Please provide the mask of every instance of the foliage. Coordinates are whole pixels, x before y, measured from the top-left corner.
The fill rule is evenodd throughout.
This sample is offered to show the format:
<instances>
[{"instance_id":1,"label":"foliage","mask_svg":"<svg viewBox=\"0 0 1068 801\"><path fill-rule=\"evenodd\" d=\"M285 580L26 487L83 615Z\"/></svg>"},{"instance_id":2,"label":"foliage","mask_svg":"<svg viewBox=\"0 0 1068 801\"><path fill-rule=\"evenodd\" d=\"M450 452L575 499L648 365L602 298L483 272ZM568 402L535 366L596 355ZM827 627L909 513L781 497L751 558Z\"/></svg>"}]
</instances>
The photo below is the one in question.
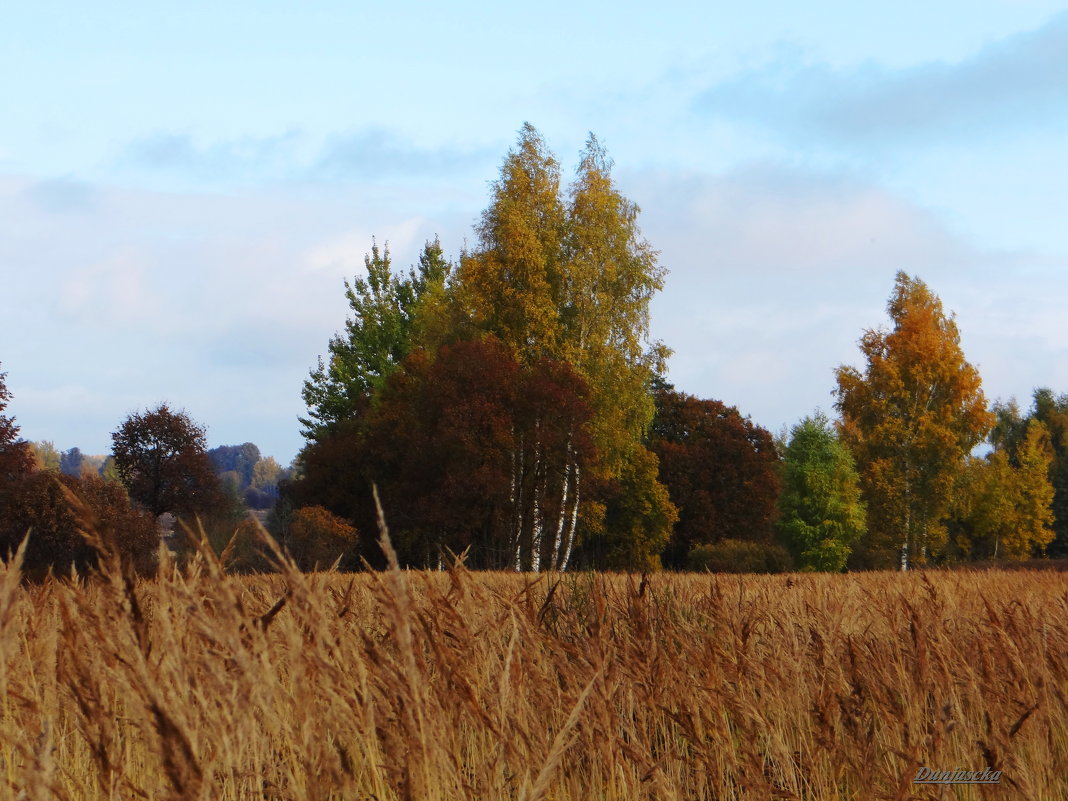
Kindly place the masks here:
<instances>
[{"instance_id":1,"label":"foliage","mask_svg":"<svg viewBox=\"0 0 1068 801\"><path fill-rule=\"evenodd\" d=\"M546 360L523 369L500 341L489 338L443 346L432 360L424 350L415 351L388 383L369 421L368 447L373 462L368 476L379 483L387 518L401 549L414 564L436 564L448 549L457 554L471 547L470 562L481 567L521 566L525 569L565 565L572 546L566 522L577 512L568 488L590 459L591 447L584 426L589 417L584 384L567 365Z\"/></svg>"},{"instance_id":2,"label":"foliage","mask_svg":"<svg viewBox=\"0 0 1068 801\"><path fill-rule=\"evenodd\" d=\"M842 416L841 432L857 463L868 514L869 537L864 545L889 567L899 555L902 567L926 562L929 553L939 552L945 542L946 532L943 523L956 484L970 451L982 440L993 424L993 416L987 411L978 371L964 359L954 318L944 314L941 302L922 281L900 272L887 307L893 330L866 330L859 344L867 364L863 373L850 366L837 368L837 406Z\"/></svg>"},{"instance_id":3,"label":"foliage","mask_svg":"<svg viewBox=\"0 0 1068 801\"><path fill-rule=\"evenodd\" d=\"M60 454L60 471L67 475L76 476L80 476L84 465L88 466L86 458L79 448L74 447Z\"/></svg>"},{"instance_id":4,"label":"foliage","mask_svg":"<svg viewBox=\"0 0 1068 801\"><path fill-rule=\"evenodd\" d=\"M354 567L352 557L356 552L358 540L357 530L346 521L320 506L298 508L294 513L289 525L290 546L297 561L303 570L325 570L341 559L340 567Z\"/></svg>"},{"instance_id":5,"label":"foliage","mask_svg":"<svg viewBox=\"0 0 1068 801\"><path fill-rule=\"evenodd\" d=\"M0 482L8 479L12 479L29 471L33 466L33 458L28 444L18 439L19 429L13 417L0 414ZM11 398L11 394L6 385L6 373L0 372L0 412L4 411Z\"/></svg>"},{"instance_id":6,"label":"foliage","mask_svg":"<svg viewBox=\"0 0 1068 801\"><path fill-rule=\"evenodd\" d=\"M636 444L645 434L655 412L649 390L651 381L662 374L669 351L662 343L650 340L649 305L654 295L663 288L666 271L658 262L658 254L642 236L638 224L639 207L619 192L611 176L613 164L599 141L591 134L583 151L574 182L570 187L563 261L566 266L565 291L559 316L564 356L590 385L594 415L591 428L604 475L611 477L620 472Z\"/></svg>"},{"instance_id":7,"label":"foliage","mask_svg":"<svg viewBox=\"0 0 1068 801\"><path fill-rule=\"evenodd\" d=\"M284 470L274 457L269 456L257 462L253 467L250 485L254 488L262 491L266 491L277 486L278 482L283 476Z\"/></svg>"},{"instance_id":8,"label":"foliage","mask_svg":"<svg viewBox=\"0 0 1068 801\"><path fill-rule=\"evenodd\" d=\"M60 472L61 466L61 455L52 441L40 441L29 444L32 450L35 463L35 469L45 471Z\"/></svg>"},{"instance_id":9,"label":"foliage","mask_svg":"<svg viewBox=\"0 0 1068 801\"><path fill-rule=\"evenodd\" d=\"M600 570L653 571L661 568L661 557L679 513L665 486L657 480L659 461L655 453L641 445L637 445L617 478L602 480L602 486L593 485L596 508L583 517L581 546L577 562L585 568Z\"/></svg>"},{"instance_id":10,"label":"foliage","mask_svg":"<svg viewBox=\"0 0 1068 801\"><path fill-rule=\"evenodd\" d=\"M368 429L372 462L367 476L378 483L386 516L402 559L412 565L436 565L447 548L458 554L471 546L473 565L503 567L508 563L512 455L519 368L501 343L476 341L441 347L435 359L422 349L414 352L388 383Z\"/></svg>"},{"instance_id":11,"label":"foliage","mask_svg":"<svg viewBox=\"0 0 1068 801\"><path fill-rule=\"evenodd\" d=\"M777 451L771 434L740 414L737 409L714 400L702 400L665 386L655 393L656 413L649 435L650 448L659 457L659 476L679 510L678 519L664 554L665 565L674 568L685 567L688 552L697 544L712 544L724 539L750 540L768 543L773 541L777 499L780 488Z\"/></svg>"},{"instance_id":12,"label":"foliage","mask_svg":"<svg viewBox=\"0 0 1068 801\"><path fill-rule=\"evenodd\" d=\"M745 540L725 539L713 544L699 544L692 549L687 556L686 567L692 571L706 571L716 573L780 573L790 571L793 564L789 553L781 545Z\"/></svg>"},{"instance_id":13,"label":"foliage","mask_svg":"<svg viewBox=\"0 0 1068 801\"><path fill-rule=\"evenodd\" d=\"M362 416L341 421L315 441L308 443L301 452L302 473L299 479L282 483L281 497L272 514L269 529L293 554L300 549L289 540L292 515L300 507L321 506L337 516L354 524L358 531L378 531L371 489L371 455L367 443L367 420ZM384 565L382 553L373 537L361 538L362 556L377 568ZM395 523L391 515L387 519L391 526Z\"/></svg>"},{"instance_id":14,"label":"foliage","mask_svg":"<svg viewBox=\"0 0 1068 801\"><path fill-rule=\"evenodd\" d=\"M649 300L663 285L664 270L657 264L656 253L642 237L637 225L638 207L619 193L611 179L611 162L594 136L589 138L566 204L560 186L559 165L536 130L528 124L522 129L517 147L507 155L478 229L478 247L462 256L456 289L475 329L496 335L515 352L521 364L529 365L545 357L569 362L589 385L593 416L590 427L598 454L598 472L609 478L623 470L623 462L649 426L653 411L647 390L651 379L661 368L667 351L660 343L649 343Z\"/></svg>"},{"instance_id":15,"label":"foliage","mask_svg":"<svg viewBox=\"0 0 1068 801\"><path fill-rule=\"evenodd\" d=\"M368 280L346 288L353 313L345 335L332 340L330 364L321 363L305 386L308 479L291 486L293 502L320 504L357 522L367 514L366 486L373 473L380 482L401 551L418 564L433 564L445 548L474 546L475 559L527 569L565 568L583 531L595 537L611 514L640 539L623 549L644 566L654 554L648 550L667 536L675 513L641 443L653 412L647 387L663 365L666 349L649 341L648 301L662 287L664 271L637 228L637 206L622 196L612 183L611 163L594 137L587 143L575 181L564 197L558 164L535 129L527 124L505 160L479 224L476 247L463 253L454 277L436 242L406 279L393 276L387 256L374 249L367 260ZM630 503L614 488L623 483L640 502ZM648 511L645 521L629 517L638 508ZM483 441L462 431L490 431ZM466 469L485 479L461 479ZM614 507L597 493L612 493ZM460 371L446 376L443 364ZM345 489L328 485L348 479Z\"/></svg>"},{"instance_id":16,"label":"foliage","mask_svg":"<svg viewBox=\"0 0 1068 801\"><path fill-rule=\"evenodd\" d=\"M113 454L105 456L104 461L100 468L100 475L106 480L122 484L121 477L119 473L115 458Z\"/></svg>"},{"instance_id":17,"label":"foliage","mask_svg":"<svg viewBox=\"0 0 1068 801\"><path fill-rule=\"evenodd\" d=\"M451 270L437 239L425 245L417 266L403 276L392 271L388 244L381 252L375 243L365 261L367 277L356 277L352 283L345 281L346 297L353 315L346 322L344 334L334 335L329 344L329 359L325 364L322 358L303 385L302 396L308 408L308 417L299 419L304 427L303 435L310 441L321 439L332 427L359 413L365 406L363 402L402 360L412 347L416 316L424 299L439 296Z\"/></svg>"},{"instance_id":18,"label":"foliage","mask_svg":"<svg viewBox=\"0 0 1068 801\"><path fill-rule=\"evenodd\" d=\"M40 471L9 482L0 491L0 554L13 553L29 531L29 542L24 561L25 570L40 574L50 569L59 574L69 573L72 567L82 571L96 563L98 550L86 537L86 532L100 538L100 545L114 546L121 556L131 561L139 572L151 572L159 539L153 518L132 506L122 487L96 476L74 477L50 471Z\"/></svg>"},{"instance_id":19,"label":"foliage","mask_svg":"<svg viewBox=\"0 0 1068 801\"><path fill-rule=\"evenodd\" d=\"M240 514L246 509L267 510L276 502L279 496L278 483L288 475L273 457L262 457L260 450L254 443L247 442L241 445L221 446L210 449L207 453L222 485Z\"/></svg>"},{"instance_id":20,"label":"foliage","mask_svg":"<svg viewBox=\"0 0 1068 801\"><path fill-rule=\"evenodd\" d=\"M1012 465L1018 464L1017 454L1019 445L1032 422L1042 423L1048 431L1052 450L1052 459L1049 471L1049 479L1054 491L1052 506L1054 517L1052 525L1055 535L1047 550L1050 556L1059 557L1068 556L1068 395L1056 395L1048 387L1034 390L1032 408L1023 416L1014 400L1006 404L995 404L994 409L997 421L991 434L991 440L995 447L1006 452Z\"/></svg>"},{"instance_id":21,"label":"foliage","mask_svg":"<svg viewBox=\"0 0 1068 801\"><path fill-rule=\"evenodd\" d=\"M252 483L253 470L261 458L260 449L253 443L247 442L238 446L220 446L207 451L215 472L220 474L232 471L236 474L239 488L244 489Z\"/></svg>"},{"instance_id":22,"label":"foliage","mask_svg":"<svg viewBox=\"0 0 1068 801\"><path fill-rule=\"evenodd\" d=\"M458 291L463 305L477 329L491 333L516 353L520 362L528 364L543 358L561 357L559 316L565 291L565 270L563 248L566 226L565 207L561 197L559 164L533 126L525 124L516 149L506 155L499 179L492 184L490 203L477 226L478 247L462 256L458 272Z\"/></svg>"},{"instance_id":23,"label":"foliage","mask_svg":"<svg viewBox=\"0 0 1068 801\"><path fill-rule=\"evenodd\" d=\"M793 426L784 452L783 489L779 499L778 530L800 569L837 572L844 568L853 544L866 532L866 511L860 495L859 479L851 454L840 440L828 419L820 411Z\"/></svg>"},{"instance_id":24,"label":"foliage","mask_svg":"<svg viewBox=\"0 0 1068 801\"><path fill-rule=\"evenodd\" d=\"M592 537L604 526L598 516L610 511L597 492L623 480L640 496L649 499L665 496L654 471L644 470L642 441L654 412L647 388L663 364L667 349L649 341L648 305L653 294L662 287L664 271L637 227L638 207L619 193L611 177L611 163L597 140L590 136L566 199L561 188L559 165L536 130L528 124L521 131L517 145L506 157L477 230L478 245L461 258L455 291L473 329L495 335L511 349L521 366L531 366L546 358L569 363L586 385L592 414L588 426L596 458L582 471L573 466L567 506L578 503L578 514L555 522L555 527L574 527L580 521ZM636 555L667 534L668 529L655 530L675 513L657 502L649 505L651 518L635 525L650 535L632 546ZM522 451L516 454L521 463L535 464L537 457ZM646 487L633 486L639 476L650 482ZM634 558L644 565L648 555Z\"/></svg>"},{"instance_id":25,"label":"foliage","mask_svg":"<svg viewBox=\"0 0 1068 801\"><path fill-rule=\"evenodd\" d=\"M154 409L130 415L112 435L115 465L121 480L133 499L156 516L168 510L180 516L211 515L228 509L229 501L221 487L205 449L205 429L191 420L184 411L173 412L166 403Z\"/></svg>"},{"instance_id":26,"label":"foliage","mask_svg":"<svg viewBox=\"0 0 1068 801\"><path fill-rule=\"evenodd\" d=\"M250 486L245 491L245 501L250 508L257 509L267 509L277 502L279 495L279 483L287 473L273 457L269 456L255 463L253 467Z\"/></svg>"},{"instance_id":27,"label":"foliage","mask_svg":"<svg viewBox=\"0 0 1068 801\"><path fill-rule=\"evenodd\" d=\"M971 458L960 482L952 509L952 527L956 534L953 545L957 554L970 559L1026 559L1041 552L1054 538L1052 503L1055 495L1049 477L1053 454L1048 431L1042 422L1032 419L1027 425L1022 441L1017 441L1013 458L1006 447L997 447L985 459Z\"/></svg>"}]
</instances>

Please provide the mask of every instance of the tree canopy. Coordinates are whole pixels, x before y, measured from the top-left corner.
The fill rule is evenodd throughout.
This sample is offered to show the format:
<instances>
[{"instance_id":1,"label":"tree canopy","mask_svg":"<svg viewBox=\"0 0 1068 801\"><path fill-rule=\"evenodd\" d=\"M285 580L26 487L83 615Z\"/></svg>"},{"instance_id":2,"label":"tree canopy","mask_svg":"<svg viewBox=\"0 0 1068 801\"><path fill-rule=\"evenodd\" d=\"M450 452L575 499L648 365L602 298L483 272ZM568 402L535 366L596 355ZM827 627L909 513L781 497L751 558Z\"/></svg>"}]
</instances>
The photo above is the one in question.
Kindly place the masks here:
<instances>
[{"instance_id":1,"label":"tree canopy","mask_svg":"<svg viewBox=\"0 0 1068 801\"><path fill-rule=\"evenodd\" d=\"M865 332L859 344L866 363L863 372L847 365L837 368L836 405L842 416L841 433L855 457L868 510L869 537L864 545L875 564L922 564L946 543L944 522L957 480L965 466L967 454L986 436L994 421L987 408L978 371L964 359L954 317L944 313L941 302L922 281L899 271L887 308L894 327L888 331L874 328Z\"/></svg>"},{"instance_id":2,"label":"tree canopy","mask_svg":"<svg viewBox=\"0 0 1068 801\"><path fill-rule=\"evenodd\" d=\"M325 363L322 358L305 383L301 394L308 408L308 417L299 419L309 440L319 439L332 427L344 420L359 414L369 396L403 359L414 344L416 332L416 317L426 298L439 298L451 270L437 239L425 245L417 266L404 275L393 272L388 243L381 251L375 243L365 261L366 277L358 276L350 283L345 280L345 292L352 314L346 321L344 333L333 336L328 346L329 358Z\"/></svg>"},{"instance_id":3,"label":"tree canopy","mask_svg":"<svg viewBox=\"0 0 1068 801\"><path fill-rule=\"evenodd\" d=\"M606 518L626 518L647 544L633 563L649 564L669 532L676 513L657 477L657 459L642 443L654 409L648 391L667 351L649 340L648 302L662 286L664 271L637 228L638 209L614 188L610 161L594 137L587 142L573 185L563 191L558 163L536 130L527 124L504 161L478 226L476 246L463 252L454 272L437 244L427 245L418 267L402 279L392 274L387 251L372 250L366 261L368 276L345 286L353 313L343 334L330 341L330 364L320 363L305 386L308 476L290 489L293 496L343 515L366 503L365 490L328 488L329 455L385 486L422 476L420 502L392 513L396 519L425 504L420 521L436 533L415 538L422 543L481 543L479 559L498 560L523 569L565 568L580 540L602 533ZM384 439L411 444L393 457L375 445ZM612 488L624 484L647 504L635 506ZM366 451L363 456L342 453L341 440ZM486 497L475 503L479 483L462 475L480 476ZM464 514L470 518L462 536L454 524ZM438 473L417 466L422 458ZM449 510L447 524L436 510Z\"/></svg>"},{"instance_id":4,"label":"tree canopy","mask_svg":"<svg viewBox=\"0 0 1068 801\"><path fill-rule=\"evenodd\" d=\"M826 416L818 412L792 427L784 453L783 490L779 500L779 531L799 567L804 570L839 571L844 568L853 545L866 531L866 510L861 498L859 479L852 456L840 439Z\"/></svg>"},{"instance_id":5,"label":"tree canopy","mask_svg":"<svg viewBox=\"0 0 1068 801\"><path fill-rule=\"evenodd\" d=\"M778 455L771 434L745 417L735 408L712 399L701 399L663 387L655 393L656 413L649 436L650 446L660 461L660 478L680 512L664 557L669 566L684 567L689 551L698 545L713 544L725 539L745 540L767 544L773 541L777 497L779 492Z\"/></svg>"},{"instance_id":6,"label":"tree canopy","mask_svg":"<svg viewBox=\"0 0 1068 801\"><path fill-rule=\"evenodd\" d=\"M130 415L112 435L115 464L120 479L132 498L157 516L166 511L181 515L202 515L214 512L227 504L206 451L205 429L196 423L183 411L172 411L165 402L154 409Z\"/></svg>"},{"instance_id":7,"label":"tree canopy","mask_svg":"<svg viewBox=\"0 0 1068 801\"><path fill-rule=\"evenodd\" d=\"M0 480L10 479L29 471L33 465L33 457L28 444L18 439L19 429L13 417L0 414ZM6 373L0 371L0 413L5 410L12 396L6 385Z\"/></svg>"}]
</instances>

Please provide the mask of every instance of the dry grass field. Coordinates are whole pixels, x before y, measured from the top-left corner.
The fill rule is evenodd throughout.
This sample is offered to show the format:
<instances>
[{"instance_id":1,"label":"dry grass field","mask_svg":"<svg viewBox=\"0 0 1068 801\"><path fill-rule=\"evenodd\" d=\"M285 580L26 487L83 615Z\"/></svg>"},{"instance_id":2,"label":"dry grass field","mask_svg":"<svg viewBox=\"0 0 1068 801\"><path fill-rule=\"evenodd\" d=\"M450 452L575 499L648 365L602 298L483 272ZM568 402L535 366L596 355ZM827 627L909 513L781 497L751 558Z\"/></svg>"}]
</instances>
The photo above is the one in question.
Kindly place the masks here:
<instances>
[{"instance_id":1,"label":"dry grass field","mask_svg":"<svg viewBox=\"0 0 1068 801\"><path fill-rule=\"evenodd\" d=\"M1059 574L1024 572L768 576L764 577L475 574L467 572L302 575L294 570L258 577L226 576L210 555L183 572L166 563L158 579L132 581L115 570L94 581L24 584L10 567L0 577L0 798L9 799L502 799L592 801L643 799L1068 799L1068 586ZM921 766L937 770L997 768L1003 772L999 785L914 785L912 780Z\"/></svg>"}]
</instances>

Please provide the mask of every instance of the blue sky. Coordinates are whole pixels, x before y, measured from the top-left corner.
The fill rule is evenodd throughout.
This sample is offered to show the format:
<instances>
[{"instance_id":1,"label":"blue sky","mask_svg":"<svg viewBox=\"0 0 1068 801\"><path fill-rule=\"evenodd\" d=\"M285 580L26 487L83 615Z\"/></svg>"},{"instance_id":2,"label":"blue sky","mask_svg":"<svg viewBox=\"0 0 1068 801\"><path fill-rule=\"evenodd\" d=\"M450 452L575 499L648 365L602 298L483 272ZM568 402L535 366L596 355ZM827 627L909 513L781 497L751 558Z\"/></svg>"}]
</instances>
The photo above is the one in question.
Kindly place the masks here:
<instances>
[{"instance_id":1,"label":"blue sky","mask_svg":"<svg viewBox=\"0 0 1068 801\"><path fill-rule=\"evenodd\" d=\"M832 402L833 368L860 362L856 344L864 328L881 325L896 270L920 275L956 314L966 356L980 368L989 399L1028 398L1036 385L1068 393L1068 227L1064 223L1068 165L1068 14L1061 5L1034 0L921 3L770 2L696 4L668 1L656 4L550 2L517 8L497 3L123 3L28 2L0 12L0 359L23 436L99 454L110 450L110 433L130 413L167 400L207 426L210 446L252 441L284 463L300 448L301 382L346 316L342 280L357 274L374 235L404 267L435 233L455 256L488 199L487 188L524 120L536 125L569 172L589 131L596 133L615 160L618 185L642 207L641 228L671 273L653 308L653 334L674 349L669 378L682 390L731 403L773 432Z\"/></svg>"}]
</instances>

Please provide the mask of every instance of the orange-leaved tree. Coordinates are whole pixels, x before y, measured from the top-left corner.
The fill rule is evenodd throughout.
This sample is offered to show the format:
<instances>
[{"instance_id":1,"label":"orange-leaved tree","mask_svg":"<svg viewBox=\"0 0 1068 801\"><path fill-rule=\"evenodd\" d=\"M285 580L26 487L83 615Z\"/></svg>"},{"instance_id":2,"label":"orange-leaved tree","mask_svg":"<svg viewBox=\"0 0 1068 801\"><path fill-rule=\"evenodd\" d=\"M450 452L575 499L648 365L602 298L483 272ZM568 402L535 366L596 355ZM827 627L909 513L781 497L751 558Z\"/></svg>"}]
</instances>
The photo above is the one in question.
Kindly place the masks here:
<instances>
[{"instance_id":1,"label":"orange-leaved tree","mask_svg":"<svg viewBox=\"0 0 1068 801\"><path fill-rule=\"evenodd\" d=\"M967 454L986 436L994 421L987 408L978 371L964 359L955 318L944 313L940 299L920 280L899 271L887 309L893 324L892 330L869 329L859 341L866 363L863 373L850 365L837 368L836 406L842 415L842 435L855 457L868 510L868 541L861 544L873 564L888 566L898 560L903 570L911 564L922 564L945 544L946 531L944 523L957 479L965 467Z\"/></svg>"}]
</instances>

